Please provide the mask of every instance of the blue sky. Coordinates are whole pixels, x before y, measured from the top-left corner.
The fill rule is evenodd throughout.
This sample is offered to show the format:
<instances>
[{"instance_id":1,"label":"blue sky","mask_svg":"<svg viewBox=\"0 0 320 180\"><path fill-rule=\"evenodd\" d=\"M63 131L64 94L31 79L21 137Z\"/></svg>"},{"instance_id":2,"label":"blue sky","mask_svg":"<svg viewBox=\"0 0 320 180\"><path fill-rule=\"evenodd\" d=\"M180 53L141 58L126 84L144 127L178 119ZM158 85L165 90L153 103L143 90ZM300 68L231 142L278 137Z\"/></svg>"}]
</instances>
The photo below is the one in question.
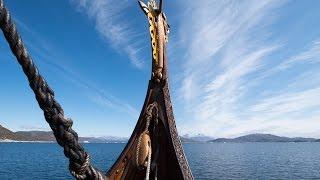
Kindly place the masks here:
<instances>
[{"instance_id":1,"label":"blue sky","mask_svg":"<svg viewBox=\"0 0 320 180\"><path fill-rule=\"evenodd\" d=\"M249 1L178 0L165 2L165 9L171 28L168 50L171 95L179 134L202 134L218 137L231 137L251 133L270 133L286 136L297 136L320 137L320 10L320 1L283 1L279 0ZM6 3L30 52L40 71L55 91L57 100L61 103L67 116L74 120L74 129L82 136L129 136L134 128L144 100L150 74L151 58L147 20L135 0L113 1L109 0L27 1L11 0ZM11 54L7 45L1 35L0 40L0 79L1 83L0 94L0 124L13 130L45 130L49 129L21 70Z\"/></svg>"}]
</instances>

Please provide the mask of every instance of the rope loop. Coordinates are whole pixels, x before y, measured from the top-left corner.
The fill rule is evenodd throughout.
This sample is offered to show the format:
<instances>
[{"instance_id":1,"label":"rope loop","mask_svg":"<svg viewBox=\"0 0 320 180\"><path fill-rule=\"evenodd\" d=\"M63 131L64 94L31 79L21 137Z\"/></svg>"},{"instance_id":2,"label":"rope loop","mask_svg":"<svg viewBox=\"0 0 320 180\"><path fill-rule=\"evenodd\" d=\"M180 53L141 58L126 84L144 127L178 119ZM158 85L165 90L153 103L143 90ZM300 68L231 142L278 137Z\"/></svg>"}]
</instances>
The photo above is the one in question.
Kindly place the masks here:
<instances>
[{"instance_id":1,"label":"rope loop","mask_svg":"<svg viewBox=\"0 0 320 180\"><path fill-rule=\"evenodd\" d=\"M70 165L69 169L71 174L76 178L82 180L80 179L85 179L86 177L86 171L88 168L90 164L90 156L87 154L86 153L85 162L80 166L81 167L75 170Z\"/></svg>"}]
</instances>

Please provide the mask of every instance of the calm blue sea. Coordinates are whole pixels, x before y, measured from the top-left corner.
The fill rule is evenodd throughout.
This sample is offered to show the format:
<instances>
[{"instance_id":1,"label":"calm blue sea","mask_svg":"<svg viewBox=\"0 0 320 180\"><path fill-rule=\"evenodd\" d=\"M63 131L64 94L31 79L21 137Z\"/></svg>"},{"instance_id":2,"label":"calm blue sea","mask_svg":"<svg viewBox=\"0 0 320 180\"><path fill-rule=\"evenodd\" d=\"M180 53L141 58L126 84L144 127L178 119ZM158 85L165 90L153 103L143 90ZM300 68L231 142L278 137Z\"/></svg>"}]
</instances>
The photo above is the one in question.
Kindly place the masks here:
<instances>
[{"instance_id":1,"label":"calm blue sea","mask_svg":"<svg viewBox=\"0 0 320 180\"><path fill-rule=\"evenodd\" d=\"M216 143L214 144L184 144L185 152L194 175L196 179L294 179L320 179L320 143L224 143ZM68 171L68 162L64 156L61 148L56 144L18 143L0 143L0 180L13 179L72 179ZM116 159L125 144L85 144L85 148L90 152L92 160L97 167L104 170L108 169Z\"/></svg>"}]
</instances>

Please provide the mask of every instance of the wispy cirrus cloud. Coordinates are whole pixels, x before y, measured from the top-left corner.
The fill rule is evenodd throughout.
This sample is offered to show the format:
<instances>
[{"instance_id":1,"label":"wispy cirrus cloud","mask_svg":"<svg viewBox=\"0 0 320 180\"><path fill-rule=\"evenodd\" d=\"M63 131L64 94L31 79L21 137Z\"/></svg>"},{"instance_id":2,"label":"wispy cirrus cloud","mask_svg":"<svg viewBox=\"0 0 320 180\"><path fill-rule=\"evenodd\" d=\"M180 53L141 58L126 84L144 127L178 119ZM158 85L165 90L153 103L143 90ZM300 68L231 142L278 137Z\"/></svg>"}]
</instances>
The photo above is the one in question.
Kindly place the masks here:
<instances>
[{"instance_id":1,"label":"wispy cirrus cloud","mask_svg":"<svg viewBox=\"0 0 320 180\"><path fill-rule=\"evenodd\" d=\"M285 69L296 64L297 63L307 63L309 64L320 63L320 40L315 40L307 50L302 52L298 54L293 56L287 60L282 63L279 67L281 69Z\"/></svg>"},{"instance_id":2,"label":"wispy cirrus cloud","mask_svg":"<svg viewBox=\"0 0 320 180\"><path fill-rule=\"evenodd\" d=\"M304 90L297 92L290 92L287 88L285 92L281 93L278 95L273 95L260 100L259 102L255 104L250 107L249 112L262 114L264 118L269 117L285 116L289 113L294 113L303 111L304 112L306 110L315 108L319 109L320 108L320 104L317 98L320 97L320 86L310 89Z\"/></svg>"},{"instance_id":3,"label":"wispy cirrus cloud","mask_svg":"<svg viewBox=\"0 0 320 180\"><path fill-rule=\"evenodd\" d=\"M320 63L320 41L318 38L316 41L315 39L312 43L308 44L306 49L301 51L300 53L293 55L284 60L274 68L271 69L265 72L261 78L267 77L286 70L290 68L298 65L309 64L313 64Z\"/></svg>"},{"instance_id":4,"label":"wispy cirrus cloud","mask_svg":"<svg viewBox=\"0 0 320 180\"><path fill-rule=\"evenodd\" d=\"M255 51L260 51L259 48L273 48L268 46L258 42L263 40L263 35L261 39L257 33L256 35L257 39L251 37L251 32L268 23L259 24L266 15L269 10L281 3L276 3L272 1L256 2L246 1L244 2L228 1L219 2L215 1L206 1L198 2L188 1L185 13L192 16L188 18L184 18L188 21L183 21L180 30L180 39L182 47L188 49L186 52L187 61L184 66L185 70L182 92L184 98L196 97L197 92L199 92L198 88L206 86L212 79L220 74L223 79L221 70L226 71L233 68L230 66L238 66L241 62L240 58L244 59L251 53ZM245 71L248 64L242 64ZM246 73L241 74L246 76Z\"/></svg>"},{"instance_id":5,"label":"wispy cirrus cloud","mask_svg":"<svg viewBox=\"0 0 320 180\"><path fill-rule=\"evenodd\" d=\"M123 14L128 8L128 0L121 1L103 0L69 0L74 4L75 4L77 9L84 12L91 19L95 22L95 28L106 41L110 43L112 47L122 53L125 53L131 61L134 66L140 69L143 67L143 63L142 59L139 55L141 42L137 41L137 37L142 34L137 32L136 32L132 25Z\"/></svg>"},{"instance_id":6,"label":"wispy cirrus cloud","mask_svg":"<svg viewBox=\"0 0 320 180\"><path fill-rule=\"evenodd\" d=\"M276 52L285 51L286 44L275 40L269 40L272 35L269 28L277 18L277 8L286 5L286 1L213 1L208 0L199 2L189 1L181 2L181 6L186 9L185 14L192 17L185 18L180 27L179 44L184 50L185 64L180 87L181 101L185 106L189 120L181 125L182 133L201 133L214 136L234 136L254 132L275 133L281 135L307 135L320 136L319 130L320 122L316 121L316 116L320 114L316 109L320 107L320 96L319 92L320 82L305 84L310 70L300 70L305 76L289 77L295 82L287 85L291 88L283 87L271 88L264 84L266 79L272 79L273 73L267 73L277 69L285 71L289 67L296 67L301 63L313 64L319 62L319 41L314 41L310 47L290 56L270 69L270 63L274 63L271 58ZM265 90L269 91L268 95L262 94ZM298 132L296 126L301 126ZM294 81L299 78L300 82Z\"/></svg>"},{"instance_id":7,"label":"wispy cirrus cloud","mask_svg":"<svg viewBox=\"0 0 320 180\"><path fill-rule=\"evenodd\" d=\"M84 97L95 104L104 108L113 110L128 114L130 116L135 119L138 115L138 111L128 103L124 101L119 98L114 96L109 92L100 87L88 80L71 68L65 65L58 64L50 60L52 57L41 56L45 58L45 63L50 66L54 69L61 73L62 76L63 74L64 80L71 82L80 89L81 92L85 95Z\"/></svg>"},{"instance_id":8,"label":"wispy cirrus cloud","mask_svg":"<svg viewBox=\"0 0 320 180\"><path fill-rule=\"evenodd\" d=\"M66 59L67 57L56 56L56 54L59 54L57 49L49 42L39 34L33 29L20 21L17 21L19 26L33 38L32 44L30 41L26 41L26 44L34 54L36 58L33 60L46 64L52 70L59 72L62 76L64 81L71 82L74 86L74 88L77 88L84 94L83 97L101 107L125 113L134 118L138 117L138 111L128 103L113 95L84 77L84 76L78 73L75 69L68 66L63 61L57 62L57 59Z\"/></svg>"}]
</instances>

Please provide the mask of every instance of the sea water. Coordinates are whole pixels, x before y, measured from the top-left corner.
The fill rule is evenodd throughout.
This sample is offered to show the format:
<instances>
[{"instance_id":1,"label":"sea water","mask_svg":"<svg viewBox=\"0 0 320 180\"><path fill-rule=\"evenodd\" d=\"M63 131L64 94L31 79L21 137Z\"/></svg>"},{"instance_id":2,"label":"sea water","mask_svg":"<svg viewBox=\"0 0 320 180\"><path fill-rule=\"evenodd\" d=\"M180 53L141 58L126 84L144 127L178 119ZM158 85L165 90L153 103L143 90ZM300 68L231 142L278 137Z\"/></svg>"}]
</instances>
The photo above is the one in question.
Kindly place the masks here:
<instances>
[{"instance_id":1,"label":"sea water","mask_svg":"<svg viewBox=\"0 0 320 180\"><path fill-rule=\"evenodd\" d=\"M320 179L320 143L210 143L195 143L191 144L184 144L184 149L195 179L294 179ZM72 179L68 171L68 160L64 157L62 149L55 143L0 143L0 180L13 179ZM105 171L113 164L126 144L84 144L86 150L90 153L93 164L98 168Z\"/></svg>"}]
</instances>

